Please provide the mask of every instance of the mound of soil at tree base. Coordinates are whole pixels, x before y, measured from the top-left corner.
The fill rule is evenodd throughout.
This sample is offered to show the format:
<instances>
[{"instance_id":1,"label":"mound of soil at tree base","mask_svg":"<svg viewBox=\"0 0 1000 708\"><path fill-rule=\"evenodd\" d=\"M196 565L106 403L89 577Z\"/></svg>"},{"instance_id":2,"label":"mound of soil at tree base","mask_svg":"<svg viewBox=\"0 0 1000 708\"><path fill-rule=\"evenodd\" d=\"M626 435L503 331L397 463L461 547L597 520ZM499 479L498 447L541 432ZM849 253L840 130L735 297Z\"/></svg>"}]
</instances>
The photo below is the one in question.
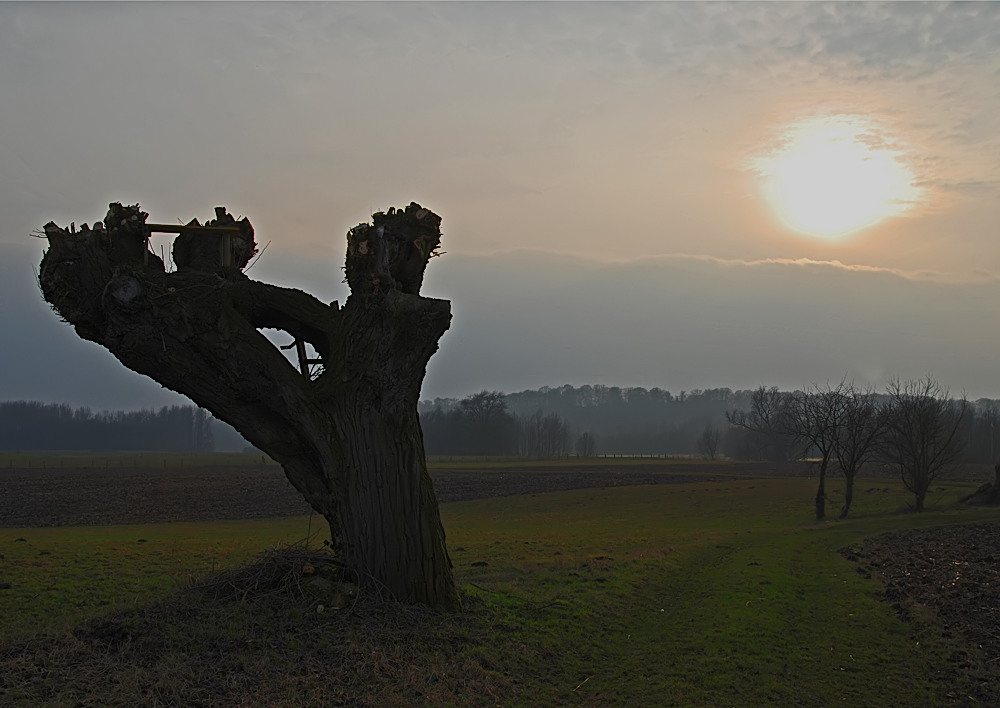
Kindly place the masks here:
<instances>
[{"instance_id":1,"label":"mound of soil at tree base","mask_svg":"<svg viewBox=\"0 0 1000 708\"><path fill-rule=\"evenodd\" d=\"M1000 705L1000 557L1000 522L952 525L884 534L842 550L843 556L858 563L857 571L866 577L876 577L884 583L886 599L903 619L912 619L915 607L926 608L940 618L945 639L964 645L968 649L951 653L946 666L933 667L941 672L940 679L956 686L956 705Z\"/></svg>"},{"instance_id":2,"label":"mound of soil at tree base","mask_svg":"<svg viewBox=\"0 0 1000 708\"><path fill-rule=\"evenodd\" d=\"M26 527L129 524L279 517L309 514L310 507L286 479L279 465L162 468L134 467L110 468L0 468L0 527ZM648 464L603 467L585 466L534 467L518 464L478 468L431 470L439 501L444 502L582 488L759 478L768 476L808 474L808 466L801 463L770 464L744 463L705 465L652 461Z\"/></svg>"}]
</instances>

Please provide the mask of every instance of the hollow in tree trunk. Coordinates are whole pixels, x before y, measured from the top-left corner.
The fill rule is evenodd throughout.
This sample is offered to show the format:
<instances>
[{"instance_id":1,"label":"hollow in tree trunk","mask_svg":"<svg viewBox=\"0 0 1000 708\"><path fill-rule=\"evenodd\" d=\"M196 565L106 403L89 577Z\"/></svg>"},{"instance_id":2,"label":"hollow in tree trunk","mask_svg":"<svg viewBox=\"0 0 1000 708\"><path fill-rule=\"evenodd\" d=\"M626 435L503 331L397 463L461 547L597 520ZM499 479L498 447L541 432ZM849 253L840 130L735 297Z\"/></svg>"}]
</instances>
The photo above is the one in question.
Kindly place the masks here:
<instances>
[{"instance_id":1,"label":"hollow in tree trunk","mask_svg":"<svg viewBox=\"0 0 1000 708\"><path fill-rule=\"evenodd\" d=\"M39 279L44 297L81 337L104 346L126 366L189 398L241 432L247 440L279 462L290 482L329 523L332 543L359 582L376 584L400 600L452 610L460 607L436 500L427 468L416 404L427 364L450 323L450 303L419 296L424 270L440 243L440 217L417 204L373 215L373 221L349 231L345 272L352 292L343 307L324 303L304 292L250 280L242 271L257 250L249 220L237 221L221 207L210 223L156 229L180 232L172 249L177 272L166 272L161 259L149 251L147 215L137 207L114 203L103 223L66 230L50 222L44 229L50 245L42 260ZM259 330L280 329L292 337L300 363L294 366Z\"/></svg>"}]
</instances>

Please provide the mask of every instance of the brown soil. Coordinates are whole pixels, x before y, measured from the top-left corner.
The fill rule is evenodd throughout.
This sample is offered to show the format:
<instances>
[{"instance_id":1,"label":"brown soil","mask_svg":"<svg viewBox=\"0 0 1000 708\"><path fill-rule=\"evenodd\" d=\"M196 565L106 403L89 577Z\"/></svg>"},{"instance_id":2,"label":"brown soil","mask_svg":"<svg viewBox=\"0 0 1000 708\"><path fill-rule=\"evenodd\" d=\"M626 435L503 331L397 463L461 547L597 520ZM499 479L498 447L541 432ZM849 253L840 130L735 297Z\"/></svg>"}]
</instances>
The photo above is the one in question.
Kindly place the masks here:
<instances>
[{"instance_id":1,"label":"brown soil","mask_svg":"<svg viewBox=\"0 0 1000 708\"><path fill-rule=\"evenodd\" d=\"M298 492L288 483L281 469L275 465L166 468L16 468L0 470L0 527L27 527L128 524L278 517L307 514L311 510ZM625 467L573 466L562 467L524 466L432 470L439 501L445 502L580 488L722 480L807 473L808 468L800 464L775 465L754 463L737 463L706 467L697 463L653 463Z\"/></svg>"},{"instance_id":2,"label":"brown soil","mask_svg":"<svg viewBox=\"0 0 1000 708\"><path fill-rule=\"evenodd\" d=\"M1000 522L953 525L885 534L841 551L847 558L858 563L858 572L867 577L876 577L884 583L886 599L903 619L915 621L915 632L923 632L927 610L942 629L931 630L949 643L966 647L952 652L942 670L945 679L962 688L955 696L957 704L1000 706L1000 546Z\"/></svg>"}]
</instances>

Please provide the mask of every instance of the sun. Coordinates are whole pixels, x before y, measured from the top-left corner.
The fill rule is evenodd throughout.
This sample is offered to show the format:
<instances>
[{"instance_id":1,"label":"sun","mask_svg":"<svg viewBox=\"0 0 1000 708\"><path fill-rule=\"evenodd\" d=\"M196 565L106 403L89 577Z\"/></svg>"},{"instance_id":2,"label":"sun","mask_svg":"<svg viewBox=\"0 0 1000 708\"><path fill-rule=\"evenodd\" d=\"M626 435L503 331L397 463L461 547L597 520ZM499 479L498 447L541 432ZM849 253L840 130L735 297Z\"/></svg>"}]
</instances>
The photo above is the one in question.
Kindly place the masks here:
<instances>
[{"instance_id":1,"label":"sun","mask_svg":"<svg viewBox=\"0 0 1000 708\"><path fill-rule=\"evenodd\" d=\"M796 232L824 239L837 239L912 209L922 196L913 172L908 165L904 151L897 147L883 128L868 117L842 114L801 120L786 127L776 148L754 159L752 168L762 179L762 193L783 223Z\"/></svg>"}]
</instances>

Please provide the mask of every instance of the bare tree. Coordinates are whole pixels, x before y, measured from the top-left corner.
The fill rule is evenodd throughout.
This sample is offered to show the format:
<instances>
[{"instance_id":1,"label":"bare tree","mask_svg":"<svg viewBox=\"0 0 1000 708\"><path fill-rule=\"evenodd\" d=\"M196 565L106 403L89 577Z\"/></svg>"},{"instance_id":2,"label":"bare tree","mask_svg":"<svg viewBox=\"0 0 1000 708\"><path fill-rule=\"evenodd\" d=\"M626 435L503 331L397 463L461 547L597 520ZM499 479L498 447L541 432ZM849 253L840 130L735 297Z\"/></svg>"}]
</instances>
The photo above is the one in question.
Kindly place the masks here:
<instances>
[{"instance_id":1,"label":"bare tree","mask_svg":"<svg viewBox=\"0 0 1000 708\"><path fill-rule=\"evenodd\" d=\"M759 460L783 461L789 458L790 445L796 434L792 420L793 398L791 394L779 391L776 387L769 388L762 386L752 392L749 411L737 410L726 413L726 419L730 424L747 432L751 438L751 443L756 450Z\"/></svg>"},{"instance_id":2,"label":"bare tree","mask_svg":"<svg viewBox=\"0 0 1000 708\"><path fill-rule=\"evenodd\" d=\"M484 391L468 396L459 402L458 410L461 435L465 438L463 446L473 454L494 455L512 454L516 451L517 439L517 423L507 408L506 396L500 391Z\"/></svg>"},{"instance_id":3,"label":"bare tree","mask_svg":"<svg viewBox=\"0 0 1000 708\"><path fill-rule=\"evenodd\" d=\"M897 466L905 487L915 495L915 507L918 512L924 509L926 496L932 483L947 467L958 459L962 452L963 442L958 434L968 404L964 396L956 401L949 399L947 390L930 377L921 380L893 381L887 386L888 402L884 411L886 418L886 429L882 451L888 462Z\"/></svg>"},{"instance_id":4,"label":"bare tree","mask_svg":"<svg viewBox=\"0 0 1000 708\"><path fill-rule=\"evenodd\" d=\"M878 405L878 401L872 388L859 389L853 382L842 387L842 405L837 433L834 440L834 451L845 479L846 487L844 504L839 517L844 519L848 514L852 503L855 478L864 466L878 455L880 443L886 431L887 418L884 408Z\"/></svg>"},{"instance_id":5,"label":"bare tree","mask_svg":"<svg viewBox=\"0 0 1000 708\"><path fill-rule=\"evenodd\" d=\"M51 222L44 227L49 247L41 263L39 283L45 298L82 338L105 346L125 365L186 396L238 430L251 443L281 463L290 482L329 523L332 541L347 568L362 582L373 581L401 600L457 610L459 602L431 480L427 472L417 402L424 371L451 319L449 302L419 296L425 267L440 244L440 217L417 204L374 214L372 224L361 224L348 231L345 270L351 293L343 307L322 302L307 293L250 280L242 271L256 250L252 225L217 208L216 219L204 227L194 221L183 227L148 225L140 207L112 204L102 225L66 230ZM180 232L172 250L178 271L169 273L147 244L151 230ZM292 336L299 366L294 365L258 331L271 328Z\"/></svg>"},{"instance_id":6,"label":"bare tree","mask_svg":"<svg viewBox=\"0 0 1000 708\"><path fill-rule=\"evenodd\" d=\"M576 453L581 458L588 458L592 457L596 454L597 446L597 439L595 435L589 432L584 432L577 438L576 445Z\"/></svg>"},{"instance_id":7,"label":"bare tree","mask_svg":"<svg viewBox=\"0 0 1000 708\"><path fill-rule=\"evenodd\" d=\"M718 427L711 423L707 423L698 439L697 444L698 451L705 460L715 460L717 456L721 439L721 432Z\"/></svg>"},{"instance_id":8,"label":"bare tree","mask_svg":"<svg viewBox=\"0 0 1000 708\"><path fill-rule=\"evenodd\" d=\"M549 413L543 418L541 429L541 448L548 456L560 457L568 453L570 448L571 432L570 428L564 419L556 413Z\"/></svg>"},{"instance_id":9,"label":"bare tree","mask_svg":"<svg viewBox=\"0 0 1000 708\"><path fill-rule=\"evenodd\" d=\"M569 452L571 446L570 428L564 419L556 413L546 413L539 409L530 415L517 417L518 437L518 446L519 454L526 457L558 457Z\"/></svg>"},{"instance_id":10,"label":"bare tree","mask_svg":"<svg viewBox=\"0 0 1000 708\"><path fill-rule=\"evenodd\" d=\"M501 391L492 391L484 390L478 393L468 396L459 402L459 409L466 418L472 423L483 426L488 426L509 416L505 396Z\"/></svg>"},{"instance_id":11,"label":"bare tree","mask_svg":"<svg viewBox=\"0 0 1000 708\"><path fill-rule=\"evenodd\" d=\"M817 520L825 519L825 483L830 461L833 455L845 402L845 384L842 380L837 386L831 387L828 383L824 388L814 385L804 393L800 392L791 399L787 416L790 430L797 440L814 449L820 454L818 487L815 499L815 513Z\"/></svg>"}]
</instances>

